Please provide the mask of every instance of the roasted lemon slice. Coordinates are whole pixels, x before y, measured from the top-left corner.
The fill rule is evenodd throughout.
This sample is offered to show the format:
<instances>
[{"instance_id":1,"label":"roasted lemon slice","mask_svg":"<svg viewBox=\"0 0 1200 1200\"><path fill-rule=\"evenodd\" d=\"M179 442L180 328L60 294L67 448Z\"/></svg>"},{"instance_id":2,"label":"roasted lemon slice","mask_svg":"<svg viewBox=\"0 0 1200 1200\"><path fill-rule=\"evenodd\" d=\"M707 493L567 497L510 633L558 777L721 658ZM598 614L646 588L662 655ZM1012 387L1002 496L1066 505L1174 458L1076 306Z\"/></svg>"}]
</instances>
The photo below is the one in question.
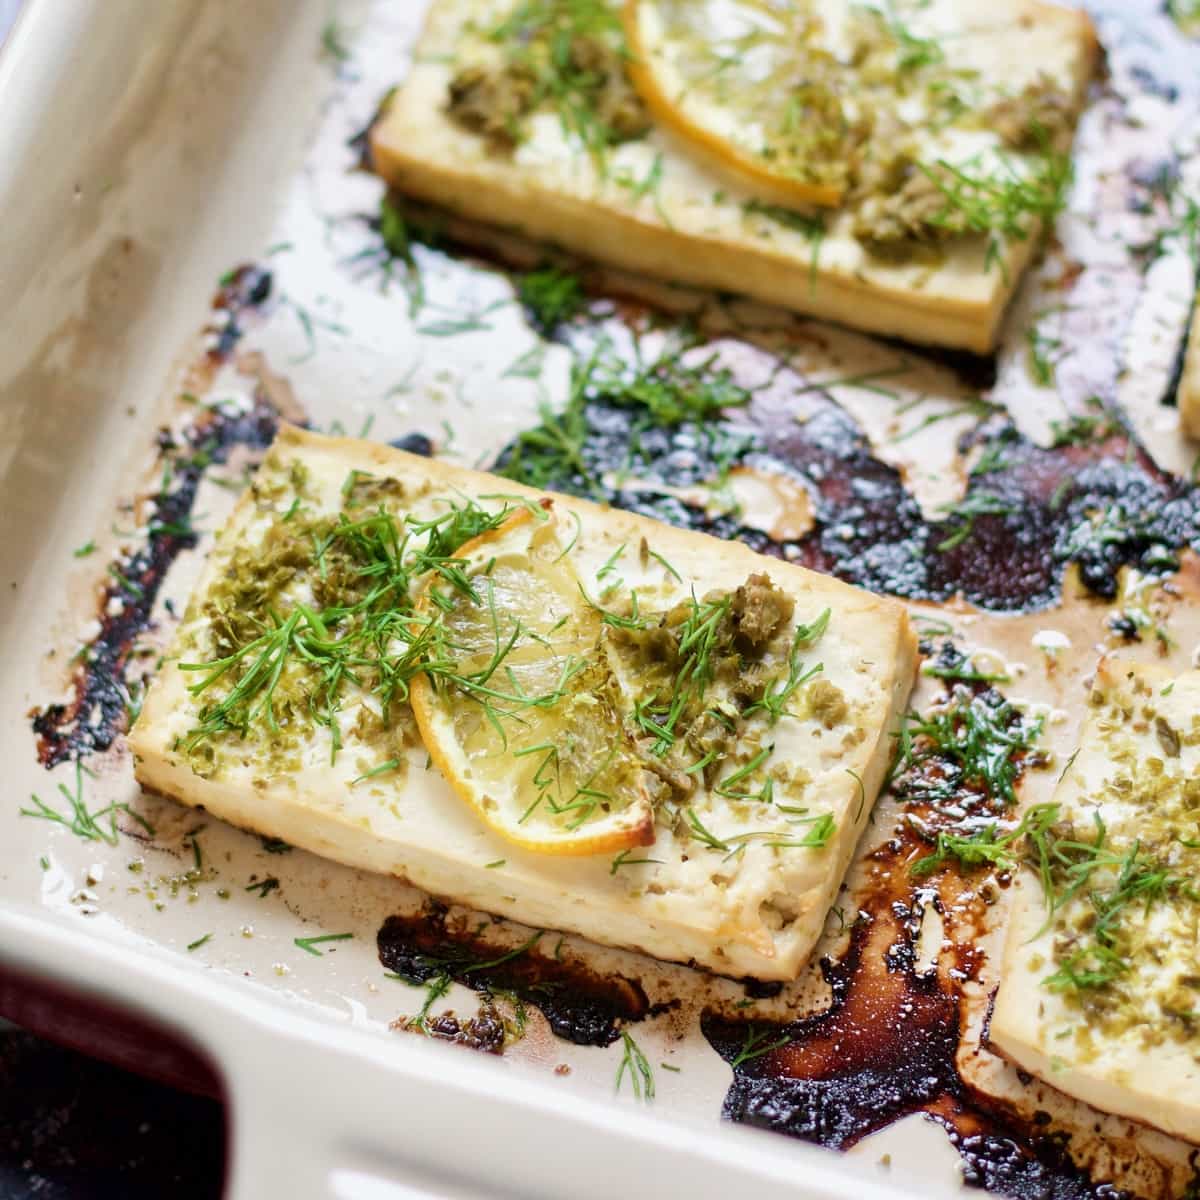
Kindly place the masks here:
<instances>
[{"instance_id":1,"label":"roasted lemon slice","mask_svg":"<svg viewBox=\"0 0 1200 1200\"><path fill-rule=\"evenodd\" d=\"M847 186L855 120L842 101L844 72L834 57L816 44L819 26L805 4L759 0L624 0L623 17L630 52L629 77L656 119L686 141L694 153L757 192L785 204L836 206L842 201Z\"/></svg>"},{"instance_id":2,"label":"roasted lemon slice","mask_svg":"<svg viewBox=\"0 0 1200 1200\"><path fill-rule=\"evenodd\" d=\"M599 855L654 842L654 811L642 772L620 715L620 692L600 648L601 618L588 603L562 544L554 511L520 509L498 527L460 547L457 569L431 576L415 609L423 630L435 632L429 666L412 684L411 703L428 754L459 796L503 838L533 851L561 855Z\"/></svg>"}]
</instances>

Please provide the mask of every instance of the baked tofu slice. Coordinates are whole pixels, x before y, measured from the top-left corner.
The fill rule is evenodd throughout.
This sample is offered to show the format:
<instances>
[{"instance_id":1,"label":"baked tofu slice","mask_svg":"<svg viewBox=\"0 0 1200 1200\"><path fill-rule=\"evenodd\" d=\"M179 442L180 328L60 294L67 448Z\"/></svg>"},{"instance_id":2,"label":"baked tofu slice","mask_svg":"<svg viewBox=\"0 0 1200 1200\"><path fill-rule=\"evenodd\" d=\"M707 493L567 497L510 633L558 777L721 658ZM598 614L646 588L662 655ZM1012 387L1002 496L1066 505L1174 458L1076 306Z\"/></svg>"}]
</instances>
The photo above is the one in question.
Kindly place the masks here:
<instances>
[{"instance_id":1,"label":"baked tofu slice","mask_svg":"<svg viewBox=\"0 0 1200 1200\"><path fill-rule=\"evenodd\" d=\"M421 458L374 443L317 436L286 427L218 537L172 646L130 736L139 782L147 788L241 826L358 868L398 876L433 894L524 922L738 976L784 981L798 975L818 937L886 773L894 724L913 683L917 647L904 607L808 570L757 555L745 547L566 497L549 498L511 481ZM686 658L662 644L655 613L735 613L737 638L795 648L788 662L744 667L741 716L713 658L704 701L711 754L689 774L651 738L630 741L634 704L609 740L638 747L655 781L653 841L630 851L567 857L524 848L495 829L439 775L415 728L402 666L418 633L406 615L381 642L389 667L385 680L361 650L340 656L350 673L332 681L326 650L343 642L364 588L392 578L352 551L360 534L396 547L414 572L431 552L430 531L507 510L531 512L559 542L539 548L545 563L570 566L597 629L635 657L623 660L634 683ZM471 677L499 708L533 692L538 649L528 637L497 668ZM527 705L528 723L501 715L512 776L526 780L532 804L553 771L532 765L529 729L560 701L557 693L545 704ZM578 614L554 615L562 596L548 593L525 627L549 656ZM481 594L501 589L506 560L493 563L479 540L456 561ZM584 653L565 677L582 681L573 694L581 704L605 692ZM447 613L464 593L444 555L434 586ZM512 602L492 604L498 645L507 644ZM671 721L646 700L640 718L664 729ZM700 640L717 629L721 618L688 626ZM484 727L477 716L462 725L465 740ZM387 603L408 612L398 591ZM273 653L290 636L290 656Z\"/></svg>"},{"instance_id":2,"label":"baked tofu slice","mask_svg":"<svg viewBox=\"0 0 1200 1200\"><path fill-rule=\"evenodd\" d=\"M374 167L398 190L474 220L502 226L628 271L743 295L880 334L985 353L994 347L1003 311L1036 246L1036 233L1066 172L1066 151L1096 58L1095 34L1083 13L1034 0L951 0L866 7L837 0L816 5L831 44L816 46L812 62L864 62L861 80L846 66L819 99L840 106L837 121L826 111L818 121L855 130L854 166L841 208L794 210L732 175L651 119L621 75L630 53L619 32L568 40L571 60L557 75L545 66L563 47L547 36L544 57L516 0L434 0L409 73L371 134ZM590 27L602 26L606 0L564 5L555 29L571 31L586 7Z\"/></svg>"},{"instance_id":3,"label":"baked tofu slice","mask_svg":"<svg viewBox=\"0 0 1200 1200\"><path fill-rule=\"evenodd\" d=\"M1189 335L1185 346L1181 373L1178 386L1177 399L1182 427L1186 435L1194 441L1200 441L1200 293L1193 305Z\"/></svg>"},{"instance_id":4,"label":"baked tofu slice","mask_svg":"<svg viewBox=\"0 0 1200 1200\"><path fill-rule=\"evenodd\" d=\"M1034 863L1046 862L1047 891L1033 869L1018 880L990 1033L991 1041L1017 1065L1100 1109L1141 1121L1194 1142L1200 1142L1200 835L1200 671L1174 677L1164 668L1105 660L1097 673L1081 743L1056 791L1057 816Z\"/></svg>"}]
</instances>

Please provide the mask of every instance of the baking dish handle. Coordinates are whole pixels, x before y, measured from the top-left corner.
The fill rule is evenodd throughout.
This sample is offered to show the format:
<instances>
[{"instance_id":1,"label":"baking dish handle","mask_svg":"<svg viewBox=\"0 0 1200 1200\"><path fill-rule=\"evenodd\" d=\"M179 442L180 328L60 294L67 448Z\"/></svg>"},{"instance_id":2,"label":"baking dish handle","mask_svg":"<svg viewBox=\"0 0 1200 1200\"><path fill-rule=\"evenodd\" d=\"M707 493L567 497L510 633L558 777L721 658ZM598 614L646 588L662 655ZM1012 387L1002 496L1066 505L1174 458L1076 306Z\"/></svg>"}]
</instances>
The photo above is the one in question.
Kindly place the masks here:
<instances>
[{"instance_id":1,"label":"baking dish handle","mask_svg":"<svg viewBox=\"0 0 1200 1200\"><path fill-rule=\"evenodd\" d=\"M472 1194L449 1182L432 1178L417 1165L390 1161L385 1165L352 1137L347 1137L343 1121L328 1119L324 1095L319 1100L308 1092L308 1105L293 1105L300 1096L286 1097L275 1087L240 1097L229 1111L229 1152L224 1200L416 1200L458 1200ZM348 1116L352 1110L340 1104L337 1110Z\"/></svg>"}]
</instances>

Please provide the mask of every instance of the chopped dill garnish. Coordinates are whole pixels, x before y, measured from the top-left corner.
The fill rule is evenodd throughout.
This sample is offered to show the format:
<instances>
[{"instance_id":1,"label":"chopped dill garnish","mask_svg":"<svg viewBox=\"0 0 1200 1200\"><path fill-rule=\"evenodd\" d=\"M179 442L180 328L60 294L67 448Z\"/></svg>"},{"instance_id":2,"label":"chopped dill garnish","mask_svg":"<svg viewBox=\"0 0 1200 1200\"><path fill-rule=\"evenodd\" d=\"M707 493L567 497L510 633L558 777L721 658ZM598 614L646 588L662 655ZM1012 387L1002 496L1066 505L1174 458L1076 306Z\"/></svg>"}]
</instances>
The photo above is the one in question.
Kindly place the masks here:
<instances>
[{"instance_id":1,"label":"chopped dill garnish","mask_svg":"<svg viewBox=\"0 0 1200 1200\"><path fill-rule=\"evenodd\" d=\"M991 673L980 671L972 666L970 657L955 653L948 656L944 654L934 661L925 664L921 669L924 675L952 682L957 682L991 684L1011 682L1010 676L1002 672Z\"/></svg>"},{"instance_id":2,"label":"chopped dill garnish","mask_svg":"<svg viewBox=\"0 0 1200 1200\"><path fill-rule=\"evenodd\" d=\"M489 39L503 48L503 72L518 97L505 132L508 140L515 144L523 138L522 119L528 114L547 107L557 114L564 132L582 145L602 172L607 170L607 156L611 147L643 135L649 128L650 120L626 76L624 67L630 56L619 12L606 0L521 0L509 15L488 32Z\"/></svg>"},{"instance_id":3,"label":"chopped dill garnish","mask_svg":"<svg viewBox=\"0 0 1200 1200\"><path fill-rule=\"evenodd\" d=\"M576 276L554 266L549 266L518 276L516 280L517 297L538 332L547 338L561 325L577 316L585 309L587 301L581 283Z\"/></svg>"},{"instance_id":4,"label":"chopped dill garnish","mask_svg":"<svg viewBox=\"0 0 1200 1200\"><path fill-rule=\"evenodd\" d=\"M280 715L295 701L283 679L301 671L304 708L331 734L331 761L336 759L341 743L339 716L346 688L356 684L374 693L386 726L393 703L407 701L411 680L421 672L453 683L468 694L484 695L491 670L479 679L459 675L446 653L446 632L439 614L419 616L413 608L412 591L418 580L433 578L478 602L479 597L455 553L466 542L499 525L512 510L506 507L492 513L469 500L426 520L397 518L382 508L351 519L345 511L314 526L309 535L316 574L325 587L334 587L331 571L339 581L332 604L311 606L297 599L287 611L278 596L266 604L261 618L241 614L240 634L208 661L180 663L180 669L200 677L188 690L203 701L196 724L179 742L188 753L204 752L205 744L227 733L246 737L253 727L274 735L280 728ZM352 475L346 480L346 507L353 509L358 487L371 485L371 478ZM223 687L219 699L207 699ZM385 764L361 779L383 771Z\"/></svg>"},{"instance_id":5,"label":"chopped dill garnish","mask_svg":"<svg viewBox=\"0 0 1200 1200\"><path fill-rule=\"evenodd\" d=\"M652 753L661 756L675 743L678 724L688 711L702 705L705 693L714 676L713 650L731 609L733 595L725 594L710 600L700 601L693 594L686 603L689 607L688 614L678 629L676 653L678 661L670 694L647 698L635 705L634 720L647 733L656 738Z\"/></svg>"},{"instance_id":6,"label":"chopped dill garnish","mask_svg":"<svg viewBox=\"0 0 1200 1200\"><path fill-rule=\"evenodd\" d=\"M208 943L213 937L213 933L207 933L186 946L186 951L190 953Z\"/></svg>"},{"instance_id":7,"label":"chopped dill garnish","mask_svg":"<svg viewBox=\"0 0 1200 1200\"><path fill-rule=\"evenodd\" d=\"M102 841L112 846L118 845L120 831L117 825L117 814L123 813L142 827L148 834L153 835L154 831L147 821L123 802L115 802L95 811L90 811L83 795L83 766L77 759L73 791L60 781L57 789L67 804L66 812L59 811L35 794L30 795L33 808L22 807L19 811L21 815L39 818L61 825L84 841Z\"/></svg>"},{"instance_id":8,"label":"chopped dill garnish","mask_svg":"<svg viewBox=\"0 0 1200 1200\"><path fill-rule=\"evenodd\" d=\"M961 869L969 870L983 866L990 866L1002 871L1014 870L1019 860L1013 848L1024 838L1035 839L1043 835L1058 818L1058 805L1044 803L1029 810L1018 825L1001 834L999 822L991 822L968 835L942 831L937 834L934 852L914 862L909 871L914 876L921 877L934 873L953 859Z\"/></svg>"},{"instance_id":9,"label":"chopped dill garnish","mask_svg":"<svg viewBox=\"0 0 1200 1200\"><path fill-rule=\"evenodd\" d=\"M667 573L679 583L683 582L682 577L676 569L662 555L647 547L646 552L647 556L653 559L659 563Z\"/></svg>"},{"instance_id":10,"label":"chopped dill garnish","mask_svg":"<svg viewBox=\"0 0 1200 1200\"><path fill-rule=\"evenodd\" d=\"M959 523L936 547L939 552L946 552L955 549L972 536L977 518L983 516L1009 516L1019 511L1017 506L990 492L976 491L969 493L963 500L942 506L941 510Z\"/></svg>"},{"instance_id":11,"label":"chopped dill garnish","mask_svg":"<svg viewBox=\"0 0 1200 1200\"><path fill-rule=\"evenodd\" d=\"M827 607L813 622L797 626L789 658L787 677L768 684L761 699L747 709L747 714L760 708L767 713L769 722L773 724L779 720L792 697L799 688L823 671L823 664L819 663L806 670L799 656L800 651L813 645L824 633L828 626L832 611Z\"/></svg>"},{"instance_id":12,"label":"chopped dill garnish","mask_svg":"<svg viewBox=\"0 0 1200 1200\"><path fill-rule=\"evenodd\" d=\"M610 866L610 875L616 875L617 871L625 866L644 865L661 865L663 860L648 858L631 858L631 850L627 849L620 852L613 860Z\"/></svg>"},{"instance_id":13,"label":"chopped dill garnish","mask_svg":"<svg viewBox=\"0 0 1200 1200\"><path fill-rule=\"evenodd\" d=\"M423 277L413 250L414 244L433 242L435 232L429 228L416 228L390 195L385 193L381 200L377 226L381 243L380 247L369 247L357 257L381 261L384 286L391 281L398 262L404 267L403 285L409 300L409 316L414 319L424 306L426 300Z\"/></svg>"},{"instance_id":14,"label":"chopped dill garnish","mask_svg":"<svg viewBox=\"0 0 1200 1200\"><path fill-rule=\"evenodd\" d=\"M1061 339L1043 332L1038 322L1028 327L1025 333L1029 369L1034 380L1040 387L1053 387L1056 361L1062 349L1063 344Z\"/></svg>"},{"instance_id":15,"label":"chopped dill garnish","mask_svg":"<svg viewBox=\"0 0 1200 1200\"><path fill-rule=\"evenodd\" d=\"M322 55L336 64L341 65L348 61L351 56L345 43L343 31L340 23L336 17L330 17L321 28L320 42Z\"/></svg>"},{"instance_id":16,"label":"chopped dill garnish","mask_svg":"<svg viewBox=\"0 0 1200 1200\"><path fill-rule=\"evenodd\" d=\"M389 973L387 977L397 979L411 986L424 987L426 992L423 1004L417 1015L407 1023L410 1029L429 1035L428 1018L433 1005L447 994L456 978L472 987L481 988L490 995L500 995L505 993L492 987L479 977L523 955L532 949L546 932L539 929L525 942L510 950L487 960L475 959L467 950L453 949L447 954L422 953L413 958L414 972L400 971ZM519 998L509 992L509 997L517 1009L521 1003Z\"/></svg>"},{"instance_id":17,"label":"chopped dill garnish","mask_svg":"<svg viewBox=\"0 0 1200 1200\"><path fill-rule=\"evenodd\" d=\"M1097 397L1091 397L1087 402L1089 413L1073 413L1064 419L1055 419L1050 422L1051 446L1057 448L1072 445L1085 445L1100 441L1122 432L1120 421L1116 416L1106 411L1102 401Z\"/></svg>"},{"instance_id":18,"label":"chopped dill garnish","mask_svg":"<svg viewBox=\"0 0 1200 1200\"><path fill-rule=\"evenodd\" d=\"M400 765L400 760L393 758L363 773L351 780L348 786L353 787L362 782L380 775L396 771Z\"/></svg>"},{"instance_id":19,"label":"chopped dill garnish","mask_svg":"<svg viewBox=\"0 0 1200 1200\"><path fill-rule=\"evenodd\" d=\"M877 8L868 4L867 10L874 13L889 32L896 43L897 57L896 68L902 72L916 71L923 67L940 65L946 60L938 39L917 35L902 21L896 11L893 0L883 0L883 7Z\"/></svg>"},{"instance_id":20,"label":"chopped dill garnish","mask_svg":"<svg viewBox=\"0 0 1200 1200\"><path fill-rule=\"evenodd\" d=\"M619 561L623 555L627 547L623 542L597 571L595 577L597 581L602 580L609 575L615 573Z\"/></svg>"},{"instance_id":21,"label":"chopped dill garnish","mask_svg":"<svg viewBox=\"0 0 1200 1200\"><path fill-rule=\"evenodd\" d=\"M1187 878L1174 874L1143 851L1140 841L1135 840L1124 853L1111 846L1105 821L1095 812L1095 838L1091 842L1075 836L1073 831L1050 826L1030 837L1030 850L1026 857L1039 876L1049 912L1045 928L1052 923L1057 913L1076 897L1085 897L1089 907L1087 923L1075 930L1068 945L1055 957L1060 969L1042 980L1043 986L1055 991L1081 991L1105 986L1123 975L1130 967L1122 923L1128 911L1137 905L1147 911L1156 903L1178 896L1197 902L1200 898Z\"/></svg>"},{"instance_id":22,"label":"chopped dill garnish","mask_svg":"<svg viewBox=\"0 0 1200 1200\"><path fill-rule=\"evenodd\" d=\"M627 1075L635 1099L639 1101L652 1102L655 1096L655 1086L652 1068L648 1060L628 1031L622 1029L621 1034L623 1050L622 1059L617 1071L615 1083L615 1091L619 1092Z\"/></svg>"},{"instance_id":23,"label":"chopped dill garnish","mask_svg":"<svg viewBox=\"0 0 1200 1200\"><path fill-rule=\"evenodd\" d=\"M995 802L1010 805L1016 802L1015 784L1042 731L1042 718L1030 719L1007 700L990 691L979 696L959 683L947 701L923 716L910 712L901 719L893 786L902 794L935 801L958 797L964 790L978 793Z\"/></svg>"},{"instance_id":24,"label":"chopped dill garnish","mask_svg":"<svg viewBox=\"0 0 1200 1200\"><path fill-rule=\"evenodd\" d=\"M712 449L722 448L727 468L754 444L747 438L732 439L714 422L728 409L746 406L752 393L736 383L730 370L718 365L715 352L700 358L696 343L686 338L673 340L655 357L646 361L639 353L632 364L620 356L611 341L603 338L586 357L578 356L572 364L567 402L557 413L545 402L539 407L540 424L519 434L502 455L493 471L537 488L573 492L602 502L611 499L611 490L604 481L600 457L590 444L593 431L587 410L594 402L633 412L631 452L636 452L639 435L654 430L672 430L693 423Z\"/></svg>"},{"instance_id":25,"label":"chopped dill garnish","mask_svg":"<svg viewBox=\"0 0 1200 1200\"><path fill-rule=\"evenodd\" d=\"M755 831L732 835L722 839L713 834L703 823L693 808L689 807L685 813L690 835L709 849L723 852L727 858L740 854L750 844L756 842L766 847L783 849L800 848L822 849L827 845L836 830L836 823L832 815L827 813L812 817L794 818L796 824L807 824L810 828L801 836L793 837L782 831Z\"/></svg>"},{"instance_id":26,"label":"chopped dill garnish","mask_svg":"<svg viewBox=\"0 0 1200 1200\"><path fill-rule=\"evenodd\" d=\"M338 942L352 939L355 935L351 932L335 934L322 935L305 938L295 938L294 943L297 947L314 956L323 956L325 952L316 948L319 945L331 942Z\"/></svg>"},{"instance_id":27,"label":"chopped dill garnish","mask_svg":"<svg viewBox=\"0 0 1200 1200\"><path fill-rule=\"evenodd\" d=\"M1001 157L989 170L976 158L956 165L942 158L933 168L922 166L922 170L942 194L945 204L943 211L929 218L932 225L943 225L957 232L989 235L987 266L998 262L1004 239L1024 240L1037 230L1040 224L1049 225L1064 207L1072 175L1071 159L1068 154L1047 150L1031 160L1029 171L1019 170L1008 157Z\"/></svg>"},{"instance_id":28,"label":"chopped dill garnish","mask_svg":"<svg viewBox=\"0 0 1200 1200\"><path fill-rule=\"evenodd\" d=\"M748 1062L764 1056L789 1044L792 1039L785 1033L781 1033L774 1027L751 1024L747 1026L742 1046L730 1062L730 1066L734 1069Z\"/></svg>"},{"instance_id":29,"label":"chopped dill garnish","mask_svg":"<svg viewBox=\"0 0 1200 1200\"><path fill-rule=\"evenodd\" d=\"M993 443L985 446L976 463L971 467L970 476L974 478L995 472L1003 471L1010 465L1011 461L1005 454L1002 445Z\"/></svg>"},{"instance_id":30,"label":"chopped dill garnish","mask_svg":"<svg viewBox=\"0 0 1200 1200\"><path fill-rule=\"evenodd\" d=\"M812 245L809 274L810 291L815 289L821 247L826 233L825 217L821 212L805 213L781 206L753 199L743 204L743 212L748 216L759 216L764 217L807 238Z\"/></svg>"}]
</instances>

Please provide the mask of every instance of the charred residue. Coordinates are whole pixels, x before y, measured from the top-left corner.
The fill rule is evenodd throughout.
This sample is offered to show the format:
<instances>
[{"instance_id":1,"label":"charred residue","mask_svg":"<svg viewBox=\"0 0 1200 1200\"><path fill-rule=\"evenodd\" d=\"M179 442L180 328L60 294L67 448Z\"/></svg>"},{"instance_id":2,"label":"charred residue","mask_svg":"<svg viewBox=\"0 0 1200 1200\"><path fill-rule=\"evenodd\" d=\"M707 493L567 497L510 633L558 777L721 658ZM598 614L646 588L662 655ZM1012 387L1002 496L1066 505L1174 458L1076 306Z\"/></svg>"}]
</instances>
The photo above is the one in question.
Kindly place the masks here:
<instances>
[{"instance_id":1,"label":"charred residue","mask_svg":"<svg viewBox=\"0 0 1200 1200\"><path fill-rule=\"evenodd\" d=\"M892 790L903 799L898 824L867 859L867 879L843 955L820 963L831 997L827 1008L784 1025L705 1016L702 1030L735 1073L723 1107L724 1117L842 1150L903 1116L921 1112L944 1126L963 1160L965 1181L1013 1197L1056 1197L1067 1200L1116 1195L1114 1187L1093 1182L1072 1160L1062 1138L1017 1117L967 1084L956 1065L964 1023L965 988L977 979L984 959L974 944L996 890L1010 882L1005 869L964 871L944 862L925 872L913 866L933 852L939 832L968 833L1011 812L1013 791L1023 772L1041 762L1020 736L998 769L993 752L1023 719L950 643L922 647L949 682L939 711L975 712L979 723L966 741L997 734L978 762L955 753L953 739L941 745L915 727L916 752L902 756ZM941 922L941 948L935 957L921 954L921 923L931 908Z\"/></svg>"},{"instance_id":2,"label":"charred residue","mask_svg":"<svg viewBox=\"0 0 1200 1200\"><path fill-rule=\"evenodd\" d=\"M108 749L127 727L139 703L129 672L136 639L148 626L163 579L179 554L197 543L191 520L199 484L210 467L225 463L236 446L259 451L270 444L278 426L278 412L259 392L250 408L204 407L176 434L165 428L157 435L157 449L162 468L158 489L138 506L146 514L139 544L110 561L104 583L98 588L96 613L99 629L77 652L66 702L47 705L31 713L40 763L49 768L69 759ZM214 340L207 356L210 369L231 356L240 337L245 314L266 300L270 293L270 274L253 267L240 267L223 278L214 301L214 316L208 330Z\"/></svg>"},{"instance_id":3,"label":"charred residue","mask_svg":"<svg viewBox=\"0 0 1200 1200\"><path fill-rule=\"evenodd\" d=\"M219 365L231 357L245 331L244 324L248 317L259 310L270 298L273 285L273 275L268 269L252 264L242 264L222 276L212 302L213 318L205 329L214 339L208 351L209 363Z\"/></svg>"},{"instance_id":4,"label":"charred residue","mask_svg":"<svg viewBox=\"0 0 1200 1200\"><path fill-rule=\"evenodd\" d=\"M498 949L495 939L487 937L491 922L474 925L449 920L445 908L433 906L412 916L391 916L379 930L377 941L379 957L385 968L409 984L437 987L446 979L471 988L486 998L502 994L541 1011L556 1036L579 1045L606 1046L618 1039L622 1025L642 1020L656 1012L638 981L621 976L596 974L574 956L563 952L561 935L541 932L514 949ZM429 1018L427 1031L437 1037L437 1018ZM454 1023L460 1031L464 1024L456 1017Z\"/></svg>"},{"instance_id":5,"label":"charred residue","mask_svg":"<svg viewBox=\"0 0 1200 1200\"><path fill-rule=\"evenodd\" d=\"M754 397L744 409L728 410L720 419L648 426L645 412L623 395L587 392L568 410L525 435L526 446L544 443L547 452L534 459L515 442L499 455L496 469L544 487L593 498L674 524L733 539L882 593L936 602L958 595L988 610L1015 611L1046 607L1059 599L1064 568L1074 562L1086 587L1105 598L1116 596L1120 567L1134 565L1153 574L1176 569L1178 550L1200 544L1200 494L1192 484L1163 474L1120 426L1094 414L1062 428L1055 446L1039 447L1005 424L981 436L984 457L978 461L963 499L941 521L926 520L895 469L879 460L848 415L830 403L801 423L794 419L795 406L776 387L768 400ZM801 482L812 497L816 527L799 541L781 542L743 523L733 510L720 516L678 494L699 485L720 486L732 469L746 466ZM732 369L735 373L754 358L742 353Z\"/></svg>"}]
</instances>

